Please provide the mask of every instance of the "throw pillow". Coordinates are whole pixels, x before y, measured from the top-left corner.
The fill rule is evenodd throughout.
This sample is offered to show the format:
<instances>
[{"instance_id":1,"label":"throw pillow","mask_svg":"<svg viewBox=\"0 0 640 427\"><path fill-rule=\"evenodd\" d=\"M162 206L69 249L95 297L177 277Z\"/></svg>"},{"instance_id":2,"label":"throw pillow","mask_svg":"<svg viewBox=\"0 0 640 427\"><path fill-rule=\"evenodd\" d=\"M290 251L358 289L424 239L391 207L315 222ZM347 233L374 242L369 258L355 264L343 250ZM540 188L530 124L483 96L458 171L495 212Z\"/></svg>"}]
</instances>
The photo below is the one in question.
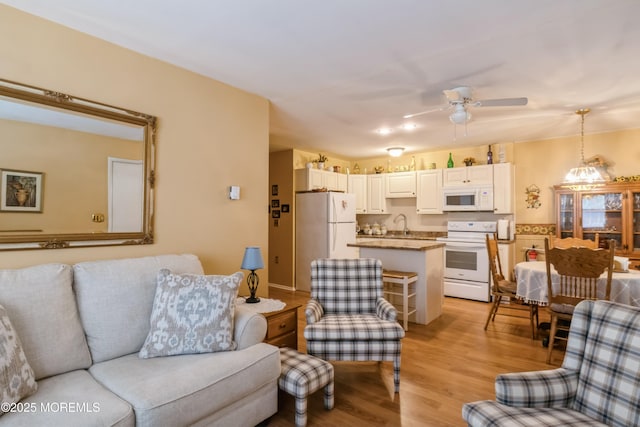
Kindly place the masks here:
<instances>
[{"instance_id":1,"label":"throw pillow","mask_svg":"<svg viewBox=\"0 0 640 427\"><path fill-rule=\"evenodd\" d=\"M237 272L229 276L215 275L173 274L167 269L162 269L158 275L158 280L150 322L150 330L138 356L146 358L184 354L202 353L235 350L236 344L233 340L233 332L235 305L239 287L243 276L243 272Z\"/></svg>"},{"instance_id":2,"label":"throw pillow","mask_svg":"<svg viewBox=\"0 0 640 427\"><path fill-rule=\"evenodd\" d=\"M0 378L2 410L0 412L1 416L7 409L11 408L11 403L15 403L32 394L37 390L37 384L35 380L34 373L26 358L22 345L4 307L0 304Z\"/></svg>"}]
</instances>

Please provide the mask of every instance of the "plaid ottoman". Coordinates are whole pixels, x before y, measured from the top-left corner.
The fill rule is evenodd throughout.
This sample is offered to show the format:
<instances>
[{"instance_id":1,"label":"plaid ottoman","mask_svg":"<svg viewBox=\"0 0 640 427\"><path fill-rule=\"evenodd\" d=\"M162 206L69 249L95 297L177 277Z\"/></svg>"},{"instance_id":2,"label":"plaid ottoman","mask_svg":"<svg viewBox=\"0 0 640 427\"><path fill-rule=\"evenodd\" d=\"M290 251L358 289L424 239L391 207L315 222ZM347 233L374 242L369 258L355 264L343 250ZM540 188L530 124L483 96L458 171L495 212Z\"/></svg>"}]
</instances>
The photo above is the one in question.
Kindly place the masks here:
<instances>
[{"instance_id":1,"label":"plaid ottoman","mask_svg":"<svg viewBox=\"0 0 640 427\"><path fill-rule=\"evenodd\" d=\"M295 422L296 426L306 426L307 422L307 397L320 388L324 386L324 405L327 410L333 409L334 403L334 373L333 366L328 362L310 355L301 353L291 348L284 347L280 348L281 370L281 374L278 383L280 389L295 397L296 401L296 411Z\"/></svg>"}]
</instances>

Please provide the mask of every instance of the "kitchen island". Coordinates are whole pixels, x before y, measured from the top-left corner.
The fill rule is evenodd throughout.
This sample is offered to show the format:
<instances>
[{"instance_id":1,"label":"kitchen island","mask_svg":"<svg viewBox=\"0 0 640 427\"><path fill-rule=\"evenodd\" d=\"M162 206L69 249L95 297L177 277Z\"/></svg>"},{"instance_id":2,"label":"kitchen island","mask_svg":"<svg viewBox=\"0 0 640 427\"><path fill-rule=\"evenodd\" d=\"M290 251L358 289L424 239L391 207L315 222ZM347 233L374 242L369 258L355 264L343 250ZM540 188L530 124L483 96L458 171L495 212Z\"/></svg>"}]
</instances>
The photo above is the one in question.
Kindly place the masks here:
<instances>
[{"instance_id":1,"label":"kitchen island","mask_svg":"<svg viewBox=\"0 0 640 427\"><path fill-rule=\"evenodd\" d=\"M381 260L384 269L412 272L416 272L418 276L416 287L416 313L409 316L409 320L421 324L427 324L440 316L442 312L443 296L443 243L432 240L423 240L387 238L358 238L356 242L348 245L359 248L359 258L375 258Z\"/></svg>"}]
</instances>

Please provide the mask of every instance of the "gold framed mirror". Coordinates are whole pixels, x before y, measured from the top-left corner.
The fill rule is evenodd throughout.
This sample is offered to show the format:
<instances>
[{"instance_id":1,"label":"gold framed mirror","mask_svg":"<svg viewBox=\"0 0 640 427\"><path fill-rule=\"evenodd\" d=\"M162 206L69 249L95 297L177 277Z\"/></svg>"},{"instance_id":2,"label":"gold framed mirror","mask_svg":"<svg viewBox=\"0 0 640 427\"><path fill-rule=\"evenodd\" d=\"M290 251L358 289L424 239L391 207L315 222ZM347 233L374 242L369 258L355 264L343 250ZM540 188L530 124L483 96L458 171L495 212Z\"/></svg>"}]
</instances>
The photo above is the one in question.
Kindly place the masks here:
<instances>
[{"instance_id":1,"label":"gold framed mirror","mask_svg":"<svg viewBox=\"0 0 640 427\"><path fill-rule=\"evenodd\" d=\"M0 79L0 210L0 250L37 249L52 249L85 246L153 244L156 117L84 99L58 92Z\"/></svg>"}]
</instances>

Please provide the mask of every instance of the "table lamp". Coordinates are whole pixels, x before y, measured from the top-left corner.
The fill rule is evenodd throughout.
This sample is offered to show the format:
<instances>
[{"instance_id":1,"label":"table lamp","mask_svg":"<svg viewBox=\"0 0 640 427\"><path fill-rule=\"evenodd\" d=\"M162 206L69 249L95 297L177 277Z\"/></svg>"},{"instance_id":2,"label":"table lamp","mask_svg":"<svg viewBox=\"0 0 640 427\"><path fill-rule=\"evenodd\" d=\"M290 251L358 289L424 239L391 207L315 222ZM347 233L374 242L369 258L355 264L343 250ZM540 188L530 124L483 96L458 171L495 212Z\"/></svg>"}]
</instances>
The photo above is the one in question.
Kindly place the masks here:
<instances>
[{"instance_id":1,"label":"table lamp","mask_svg":"<svg viewBox=\"0 0 640 427\"><path fill-rule=\"evenodd\" d=\"M250 297L246 299L246 303L257 303L261 300L255 296L259 282L259 278L255 271L255 270L264 268L264 265L260 249L259 247L246 247L241 267L241 269L250 270L251 272L247 278L247 284L250 291Z\"/></svg>"}]
</instances>

